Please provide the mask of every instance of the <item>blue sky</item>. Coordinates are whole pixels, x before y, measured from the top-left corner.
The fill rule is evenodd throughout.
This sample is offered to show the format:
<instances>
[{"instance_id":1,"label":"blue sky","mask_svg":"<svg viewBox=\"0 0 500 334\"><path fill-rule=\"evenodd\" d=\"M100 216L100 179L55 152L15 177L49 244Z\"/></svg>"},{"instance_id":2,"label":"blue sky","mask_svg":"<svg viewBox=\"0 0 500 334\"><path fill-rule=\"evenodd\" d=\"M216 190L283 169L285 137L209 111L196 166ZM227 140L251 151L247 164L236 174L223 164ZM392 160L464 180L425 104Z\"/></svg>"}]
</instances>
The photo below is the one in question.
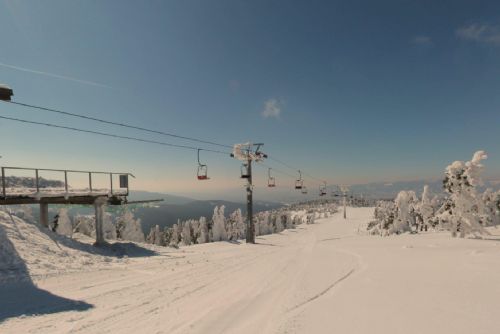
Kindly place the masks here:
<instances>
[{"instance_id":1,"label":"blue sky","mask_svg":"<svg viewBox=\"0 0 500 334\"><path fill-rule=\"evenodd\" d=\"M269 154L330 183L386 182L441 177L445 166L452 161L469 159L475 150L484 149L491 155L486 164L488 177L500 178L500 2L496 1L177 1L0 1L0 81L14 88L15 100L230 144L248 141L263 142ZM2 121L0 125L2 165L131 171L138 176L133 185L137 188L175 193L213 194L240 188L239 163L223 156L204 153L202 158L208 164L212 180L204 183L195 180L196 152L180 150ZM0 110L3 115L184 144L186 142L59 116L1 103ZM257 169L256 186L262 186L267 169ZM277 174L278 183L289 188L292 179ZM294 172L269 160L271 165L290 173Z\"/></svg>"}]
</instances>

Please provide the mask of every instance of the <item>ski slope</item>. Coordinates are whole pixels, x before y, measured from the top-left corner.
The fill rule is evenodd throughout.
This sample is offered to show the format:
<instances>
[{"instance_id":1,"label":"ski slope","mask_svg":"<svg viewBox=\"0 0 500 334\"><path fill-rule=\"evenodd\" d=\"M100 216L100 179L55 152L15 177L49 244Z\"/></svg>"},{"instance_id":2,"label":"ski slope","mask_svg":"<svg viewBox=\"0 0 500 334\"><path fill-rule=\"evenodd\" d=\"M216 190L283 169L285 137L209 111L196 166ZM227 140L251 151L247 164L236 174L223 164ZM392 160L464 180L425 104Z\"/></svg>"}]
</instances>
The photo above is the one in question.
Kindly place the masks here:
<instances>
[{"instance_id":1,"label":"ski slope","mask_svg":"<svg viewBox=\"0 0 500 334\"><path fill-rule=\"evenodd\" d=\"M258 237L256 245L223 242L185 247L178 250L157 247L158 256L134 257L113 261L108 265L99 265L100 261L94 260L94 265L84 271L61 271L56 275L40 275L40 267L34 282L38 290L60 299L48 306L34 302L40 315L9 317L0 324L0 333L276 333L496 333L500 327L500 237L490 240L452 239L448 233L431 233L385 237L366 236L361 232L373 213L373 208L348 208L348 220L343 220L342 213L279 234ZM14 295L10 300L0 299L0 307L21 308Z\"/></svg>"}]
</instances>

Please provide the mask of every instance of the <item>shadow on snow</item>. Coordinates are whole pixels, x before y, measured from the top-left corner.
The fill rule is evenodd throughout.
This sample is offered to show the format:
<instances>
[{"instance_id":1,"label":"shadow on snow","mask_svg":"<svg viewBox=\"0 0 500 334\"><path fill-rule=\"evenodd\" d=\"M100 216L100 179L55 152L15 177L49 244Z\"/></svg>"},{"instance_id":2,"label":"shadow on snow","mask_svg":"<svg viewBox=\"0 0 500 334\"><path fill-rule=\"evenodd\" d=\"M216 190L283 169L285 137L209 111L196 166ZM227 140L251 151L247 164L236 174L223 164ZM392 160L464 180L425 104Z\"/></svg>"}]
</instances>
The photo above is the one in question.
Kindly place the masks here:
<instances>
[{"instance_id":1,"label":"shadow on snow","mask_svg":"<svg viewBox=\"0 0 500 334\"><path fill-rule=\"evenodd\" d=\"M3 227L0 224L0 323L9 318L24 316L38 315L54 313L66 311L86 311L94 306L82 301L73 300L55 295L36 286L32 281L27 267L11 242L7 237Z\"/></svg>"}]
</instances>

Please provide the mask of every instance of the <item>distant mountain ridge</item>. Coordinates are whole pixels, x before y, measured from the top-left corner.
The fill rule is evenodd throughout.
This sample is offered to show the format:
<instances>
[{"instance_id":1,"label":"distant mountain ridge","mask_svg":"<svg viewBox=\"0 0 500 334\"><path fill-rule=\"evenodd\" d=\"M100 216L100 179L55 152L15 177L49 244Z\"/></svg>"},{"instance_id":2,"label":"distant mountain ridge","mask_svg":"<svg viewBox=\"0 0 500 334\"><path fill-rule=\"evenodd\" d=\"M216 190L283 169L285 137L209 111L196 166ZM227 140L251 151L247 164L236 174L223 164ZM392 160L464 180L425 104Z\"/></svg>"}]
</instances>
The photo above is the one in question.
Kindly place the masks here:
<instances>
[{"instance_id":1,"label":"distant mountain ridge","mask_svg":"<svg viewBox=\"0 0 500 334\"><path fill-rule=\"evenodd\" d=\"M362 195L371 198L377 198L390 199L395 198L398 193L403 190L410 190L415 191L420 196L425 185L428 185L432 193L437 195L444 194L444 192L441 179L436 179L434 180L418 180L412 181L386 182L369 183L367 184L351 185L349 188L352 193L356 195ZM482 191L487 188L491 188L496 190L500 189L500 182L493 180L485 180L483 186L478 187Z\"/></svg>"}]
</instances>

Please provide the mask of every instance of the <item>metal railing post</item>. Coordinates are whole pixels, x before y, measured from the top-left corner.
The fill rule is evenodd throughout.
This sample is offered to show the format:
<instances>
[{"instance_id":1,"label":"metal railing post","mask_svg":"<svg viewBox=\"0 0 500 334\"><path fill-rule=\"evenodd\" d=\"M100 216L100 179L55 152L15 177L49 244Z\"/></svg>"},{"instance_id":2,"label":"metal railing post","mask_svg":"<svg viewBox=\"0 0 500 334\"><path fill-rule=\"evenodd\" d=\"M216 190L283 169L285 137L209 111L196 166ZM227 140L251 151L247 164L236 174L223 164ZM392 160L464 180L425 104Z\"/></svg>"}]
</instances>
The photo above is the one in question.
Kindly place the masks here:
<instances>
[{"instance_id":1,"label":"metal railing post","mask_svg":"<svg viewBox=\"0 0 500 334\"><path fill-rule=\"evenodd\" d=\"M110 173L110 181L111 195L113 195L113 175L114 174Z\"/></svg>"},{"instance_id":2,"label":"metal railing post","mask_svg":"<svg viewBox=\"0 0 500 334\"><path fill-rule=\"evenodd\" d=\"M87 173L89 174L89 188L91 194L93 192L92 185L92 174L91 172Z\"/></svg>"},{"instance_id":3,"label":"metal railing post","mask_svg":"<svg viewBox=\"0 0 500 334\"><path fill-rule=\"evenodd\" d=\"M67 171L64 171L65 183L65 192L68 193L68 182L67 175Z\"/></svg>"}]
</instances>

